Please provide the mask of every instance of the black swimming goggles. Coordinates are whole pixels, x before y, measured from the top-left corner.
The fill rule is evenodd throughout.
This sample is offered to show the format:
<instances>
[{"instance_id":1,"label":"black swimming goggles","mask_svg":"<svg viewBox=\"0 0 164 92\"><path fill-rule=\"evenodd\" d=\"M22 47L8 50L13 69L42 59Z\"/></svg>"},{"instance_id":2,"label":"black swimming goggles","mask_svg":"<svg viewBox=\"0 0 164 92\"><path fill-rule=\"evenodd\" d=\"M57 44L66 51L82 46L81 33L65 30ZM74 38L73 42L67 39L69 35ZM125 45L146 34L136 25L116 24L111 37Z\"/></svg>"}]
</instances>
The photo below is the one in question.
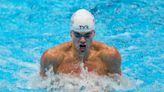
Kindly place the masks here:
<instances>
[{"instance_id":1,"label":"black swimming goggles","mask_svg":"<svg viewBox=\"0 0 164 92\"><path fill-rule=\"evenodd\" d=\"M72 31L75 37L78 38L84 37L85 38L90 38L92 35L92 31L84 33L85 34L82 34L78 32Z\"/></svg>"}]
</instances>

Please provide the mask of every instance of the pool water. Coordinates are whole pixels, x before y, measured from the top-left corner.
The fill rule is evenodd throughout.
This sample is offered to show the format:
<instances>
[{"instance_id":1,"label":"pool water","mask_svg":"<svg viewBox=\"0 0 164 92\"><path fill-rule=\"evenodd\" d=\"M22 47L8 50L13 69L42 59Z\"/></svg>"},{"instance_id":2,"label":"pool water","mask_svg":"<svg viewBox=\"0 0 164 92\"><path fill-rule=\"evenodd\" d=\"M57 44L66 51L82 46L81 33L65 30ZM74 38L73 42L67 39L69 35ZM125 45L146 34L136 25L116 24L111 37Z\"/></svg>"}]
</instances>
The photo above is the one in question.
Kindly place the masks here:
<instances>
[{"instance_id":1,"label":"pool water","mask_svg":"<svg viewBox=\"0 0 164 92\"><path fill-rule=\"evenodd\" d=\"M94 87L98 89L102 90L106 87L112 88L114 92L164 92L164 20L164 4L163 0L93 0L71 0L66 0L0 0L0 85L0 92L42 92L49 91L62 92L69 89L72 92L86 92L90 88ZM71 40L69 35L70 29L70 18L73 13L80 8L84 8L90 10L95 17L96 21L96 35L94 39L112 46L116 47L120 53L122 58L122 63L121 70L122 68L123 79L122 86L117 85L112 82L111 79L105 76L103 77L95 76L94 74L82 75L81 79L75 77L70 75L54 75L49 73L50 77L46 80L42 80L39 76L40 58L43 52L47 49L61 43L66 42ZM97 82L100 85L96 85ZM54 81L52 84L52 80Z\"/></svg>"}]
</instances>

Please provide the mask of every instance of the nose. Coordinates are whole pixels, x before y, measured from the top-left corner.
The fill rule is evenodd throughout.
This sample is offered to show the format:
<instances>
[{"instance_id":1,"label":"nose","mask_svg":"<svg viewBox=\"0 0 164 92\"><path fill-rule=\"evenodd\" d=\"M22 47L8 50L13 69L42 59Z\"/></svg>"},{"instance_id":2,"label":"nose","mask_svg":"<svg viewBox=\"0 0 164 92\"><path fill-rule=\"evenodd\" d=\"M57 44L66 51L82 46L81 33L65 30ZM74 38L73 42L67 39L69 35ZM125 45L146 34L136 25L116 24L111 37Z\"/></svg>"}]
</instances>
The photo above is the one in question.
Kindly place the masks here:
<instances>
[{"instance_id":1,"label":"nose","mask_svg":"<svg viewBox=\"0 0 164 92\"><path fill-rule=\"evenodd\" d=\"M87 40L83 37L80 38L80 43L84 44L86 41Z\"/></svg>"}]
</instances>

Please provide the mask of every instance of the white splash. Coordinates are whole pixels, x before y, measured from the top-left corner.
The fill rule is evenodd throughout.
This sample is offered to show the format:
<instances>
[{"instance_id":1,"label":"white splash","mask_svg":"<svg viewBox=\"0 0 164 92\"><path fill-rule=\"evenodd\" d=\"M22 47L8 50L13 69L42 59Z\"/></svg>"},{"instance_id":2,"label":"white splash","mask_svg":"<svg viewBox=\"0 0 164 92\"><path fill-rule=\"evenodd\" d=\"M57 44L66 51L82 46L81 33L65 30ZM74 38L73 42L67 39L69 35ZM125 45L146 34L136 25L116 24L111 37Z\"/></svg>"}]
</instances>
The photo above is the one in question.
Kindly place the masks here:
<instances>
[{"instance_id":1,"label":"white splash","mask_svg":"<svg viewBox=\"0 0 164 92\"><path fill-rule=\"evenodd\" d=\"M27 81L24 85L21 84L23 83L19 81L17 84L17 87L21 88L34 89L45 89L48 91L56 91L63 92L67 91L72 92L91 92L95 91L102 92L105 90L115 91L124 90L129 90L133 88L138 85L142 84L142 81L138 80L130 80L126 78L121 78L119 83L117 82L113 79L108 76L99 76L94 73L89 73L86 68L85 70L84 67L82 71L83 72L79 75L81 76L77 76L69 74L54 74L51 68L47 73L48 77L44 78L42 78L38 75L40 74L33 74L28 76L23 73L21 73L20 77ZM81 67L83 67L83 65L83 63L82 62ZM117 78L117 75L116 76Z\"/></svg>"}]
</instances>

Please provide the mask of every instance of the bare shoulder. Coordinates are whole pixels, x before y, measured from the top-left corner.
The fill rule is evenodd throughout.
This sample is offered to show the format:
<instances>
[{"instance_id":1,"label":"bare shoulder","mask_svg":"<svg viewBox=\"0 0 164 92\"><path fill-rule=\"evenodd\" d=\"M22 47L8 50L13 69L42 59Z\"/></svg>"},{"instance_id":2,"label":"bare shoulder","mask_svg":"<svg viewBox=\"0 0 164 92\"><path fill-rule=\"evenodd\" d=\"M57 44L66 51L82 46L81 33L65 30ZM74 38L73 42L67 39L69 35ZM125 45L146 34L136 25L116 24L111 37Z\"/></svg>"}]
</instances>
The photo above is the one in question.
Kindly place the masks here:
<instances>
[{"instance_id":1,"label":"bare shoulder","mask_svg":"<svg viewBox=\"0 0 164 92\"><path fill-rule=\"evenodd\" d=\"M118 51L115 47L109 46L103 43L97 42L96 41L96 45L100 45L96 47L98 47L99 48L97 52L98 52L98 56L102 59L101 60L107 64L109 68L109 72L112 73L116 73L121 74L120 66L121 64L121 59L120 55Z\"/></svg>"},{"instance_id":2,"label":"bare shoulder","mask_svg":"<svg viewBox=\"0 0 164 92\"><path fill-rule=\"evenodd\" d=\"M62 44L59 44L51 48L50 48L44 52L41 58L41 60L46 61L52 61L50 62L54 61L52 62L58 61L58 62L62 61L62 60L64 57L64 53L68 50L69 50L70 45L71 47L71 42L66 42Z\"/></svg>"},{"instance_id":3,"label":"bare shoulder","mask_svg":"<svg viewBox=\"0 0 164 92\"><path fill-rule=\"evenodd\" d=\"M57 51L64 52L70 50L72 46L72 42L70 41L68 42L64 42L66 43L59 44L51 48L52 50Z\"/></svg>"},{"instance_id":4,"label":"bare shoulder","mask_svg":"<svg viewBox=\"0 0 164 92\"><path fill-rule=\"evenodd\" d=\"M101 42L93 41L92 46L95 50L103 52L101 51L106 51L104 52L108 51L112 52L116 52L117 50L115 47L109 46Z\"/></svg>"},{"instance_id":5,"label":"bare shoulder","mask_svg":"<svg viewBox=\"0 0 164 92\"><path fill-rule=\"evenodd\" d=\"M108 58L113 59L121 59L120 56L119 52L118 51L115 47L109 46L105 47L107 48L102 49L102 54Z\"/></svg>"},{"instance_id":6,"label":"bare shoulder","mask_svg":"<svg viewBox=\"0 0 164 92\"><path fill-rule=\"evenodd\" d=\"M107 57L105 58L110 57L111 59L114 58L112 59L117 58L120 56L120 55L118 51L115 47L110 46L100 42L95 41L92 43L92 47L96 50L102 55L100 56Z\"/></svg>"},{"instance_id":7,"label":"bare shoulder","mask_svg":"<svg viewBox=\"0 0 164 92\"><path fill-rule=\"evenodd\" d=\"M101 49L107 46L106 44L105 46L105 44L101 42L93 41L91 46L93 47L97 50Z\"/></svg>"}]
</instances>

